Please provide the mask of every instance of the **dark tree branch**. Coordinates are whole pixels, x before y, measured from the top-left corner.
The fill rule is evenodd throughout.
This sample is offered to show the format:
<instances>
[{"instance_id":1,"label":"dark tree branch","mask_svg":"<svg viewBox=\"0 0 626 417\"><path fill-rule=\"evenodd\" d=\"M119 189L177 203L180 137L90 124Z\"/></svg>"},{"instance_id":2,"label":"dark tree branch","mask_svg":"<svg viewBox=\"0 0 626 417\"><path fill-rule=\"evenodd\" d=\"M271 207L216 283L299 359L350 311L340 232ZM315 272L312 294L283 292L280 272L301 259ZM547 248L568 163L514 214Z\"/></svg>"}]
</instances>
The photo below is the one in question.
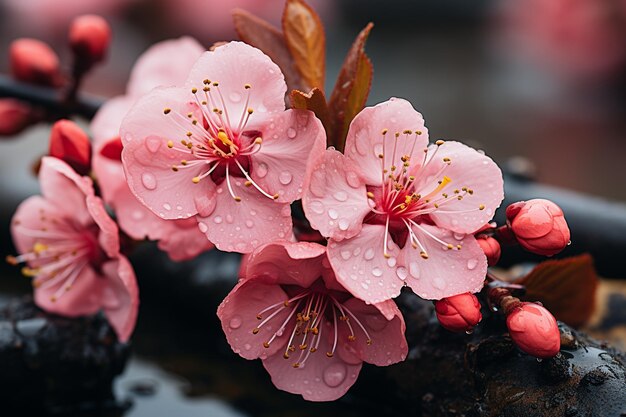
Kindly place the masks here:
<instances>
[{"instance_id":1,"label":"dark tree branch","mask_svg":"<svg viewBox=\"0 0 626 417\"><path fill-rule=\"evenodd\" d=\"M54 118L67 117L75 115L90 119L92 118L103 103L103 99L82 94L77 96L76 100L68 101L63 101L63 91L51 88L32 85L18 82L5 75L0 75L0 97L16 98L45 109L50 116Z\"/></svg>"}]
</instances>

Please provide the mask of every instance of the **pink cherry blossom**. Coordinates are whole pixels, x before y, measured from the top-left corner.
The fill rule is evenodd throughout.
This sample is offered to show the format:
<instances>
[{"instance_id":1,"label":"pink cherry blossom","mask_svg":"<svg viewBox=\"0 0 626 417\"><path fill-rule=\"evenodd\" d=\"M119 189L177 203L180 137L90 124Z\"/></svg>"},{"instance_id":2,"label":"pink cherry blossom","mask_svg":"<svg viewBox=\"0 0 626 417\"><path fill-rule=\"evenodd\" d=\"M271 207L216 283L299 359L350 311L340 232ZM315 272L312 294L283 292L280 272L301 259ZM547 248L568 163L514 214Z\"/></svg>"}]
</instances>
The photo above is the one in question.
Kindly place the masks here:
<instances>
[{"instance_id":1,"label":"pink cherry blossom","mask_svg":"<svg viewBox=\"0 0 626 417\"><path fill-rule=\"evenodd\" d=\"M168 86L183 83L193 65L204 49L198 42L190 38L184 37L179 39L165 41L155 44L139 58L132 71L126 94L107 101L93 119L91 127L94 137L94 147L93 166L103 198L114 210L120 228L131 237L139 240L144 239L157 240L159 248L167 252L171 259L179 261L192 258L204 251L211 249L213 246L198 229L195 219L166 220L159 217L139 202L131 192L127 184L121 161L122 144L118 134L122 120L135 101L155 87L164 85ZM178 65L171 65L172 59L176 59Z\"/></svg>"},{"instance_id":2,"label":"pink cherry blossom","mask_svg":"<svg viewBox=\"0 0 626 417\"><path fill-rule=\"evenodd\" d=\"M376 303L398 296L403 285L407 285L422 298L439 299L466 292L476 293L482 286L487 266L486 257L472 234L488 221L503 199L503 181L501 171L490 158L460 143L438 141L428 147L428 133L421 115L404 99L393 99L372 107L366 108L355 117L348 132L344 154L329 149L317 162L303 198L303 207L312 226L329 238L329 258L340 282L356 296L370 303Z\"/></svg>"},{"instance_id":3,"label":"pink cherry blossom","mask_svg":"<svg viewBox=\"0 0 626 417\"><path fill-rule=\"evenodd\" d=\"M217 312L229 343L234 351L246 359L261 359L275 386L291 393L299 394L310 401L329 401L342 397L355 382L363 362L384 366L404 360L408 349L404 335L405 325L403 318L395 303L390 300L374 305L369 305L354 297L341 286L330 267L325 248L319 244L305 242L295 243L282 242L269 244L255 251L246 261L242 279L220 305Z\"/></svg>"},{"instance_id":4,"label":"pink cherry blossom","mask_svg":"<svg viewBox=\"0 0 626 417\"><path fill-rule=\"evenodd\" d=\"M286 85L280 69L259 50L240 42L230 42L202 55L189 74L185 87L158 88L137 101L123 121L120 133L123 144L122 160L131 190L143 204L164 219L174 219L196 217L201 231L221 250L248 253L264 243L290 238L292 223L289 204L301 197L304 180L312 169L311 162L322 154L325 146L325 133L320 121L309 110L285 110Z\"/></svg>"},{"instance_id":5,"label":"pink cherry blossom","mask_svg":"<svg viewBox=\"0 0 626 417\"><path fill-rule=\"evenodd\" d=\"M138 308L138 290L133 269L127 258L120 254L118 231L116 224L108 215L100 198L95 196L91 180L76 173L64 161L51 157L43 157L39 177L43 196L32 196L19 206L12 220L12 236L20 256L8 257L9 263L27 263L23 270L25 275L32 276L37 305L50 312L72 317L91 314L103 309L121 341L127 341L134 329Z\"/></svg>"}]
</instances>

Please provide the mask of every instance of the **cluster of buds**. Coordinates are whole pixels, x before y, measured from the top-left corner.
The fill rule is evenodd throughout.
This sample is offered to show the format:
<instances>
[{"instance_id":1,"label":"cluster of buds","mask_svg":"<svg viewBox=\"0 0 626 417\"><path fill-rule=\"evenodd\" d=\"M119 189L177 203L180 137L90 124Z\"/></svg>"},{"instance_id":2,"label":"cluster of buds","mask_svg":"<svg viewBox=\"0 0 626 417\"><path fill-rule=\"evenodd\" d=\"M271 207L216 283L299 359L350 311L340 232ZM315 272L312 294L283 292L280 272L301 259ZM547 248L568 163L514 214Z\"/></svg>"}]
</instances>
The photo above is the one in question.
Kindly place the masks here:
<instances>
[{"instance_id":1,"label":"cluster of buds","mask_svg":"<svg viewBox=\"0 0 626 417\"><path fill-rule=\"evenodd\" d=\"M488 266L495 266L500 258L503 245L518 244L524 249L532 253L545 256L552 256L562 251L570 243L570 232L561 208L551 201L543 199L535 199L529 201L519 202L509 205L506 210L507 224L497 229L490 225L478 231L476 235L477 241L487 258ZM511 295L510 289L498 285L487 290L487 303L494 306L506 316L506 324L513 342L523 351L538 358L548 358L556 355L560 348L560 335L556 320L548 310L538 303L524 302ZM469 292L436 301L435 306L436 315L441 325L449 331L471 333L482 318L481 305L477 297ZM490 279L495 281L494 275L490 274Z\"/></svg>"},{"instance_id":2,"label":"cluster of buds","mask_svg":"<svg viewBox=\"0 0 626 417\"><path fill-rule=\"evenodd\" d=\"M9 65L12 78L20 82L48 88L65 90L65 101L70 102L75 99L75 95L82 78L91 68L105 58L110 44L111 32L108 24L102 17L90 15L76 17L69 28L69 45L73 53L74 59L71 77L66 76L61 69L61 62L56 52L46 43L38 39L26 38L20 38L13 41L9 49ZM11 137L18 134L28 127L43 120L57 118L58 114L47 117L45 111L32 104L19 100L7 98L1 98L0 103L0 136Z\"/></svg>"}]
</instances>

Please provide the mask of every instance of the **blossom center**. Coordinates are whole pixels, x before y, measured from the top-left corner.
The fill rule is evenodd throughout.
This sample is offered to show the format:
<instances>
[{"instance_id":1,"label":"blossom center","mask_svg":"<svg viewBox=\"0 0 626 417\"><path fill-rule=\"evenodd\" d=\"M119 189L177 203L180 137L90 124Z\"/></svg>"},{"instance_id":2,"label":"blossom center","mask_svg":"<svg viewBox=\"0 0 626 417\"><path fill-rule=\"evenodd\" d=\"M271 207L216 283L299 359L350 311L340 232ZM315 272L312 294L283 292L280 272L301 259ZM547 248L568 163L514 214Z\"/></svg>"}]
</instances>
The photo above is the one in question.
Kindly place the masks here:
<instances>
[{"instance_id":1,"label":"blossom center","mask_svg":"<svg viewBox=\"0 0 626 417\"><path fill-rule=\"evenodd\" d=\"M365 337L366 345L371 345L372 340L366 328L353 312L345 306L345 294L337 293L309 288L305 289L300 288L294 292L293 288L286 288L287 292L294 295L288 299L271 305L260 311L255 317L260 323L251 331L256 336L264 326L268 326L277 320L278 327L269 339L262 342L264 348L269 348L272 343L284 343L283 359L288 360L293 360L292 368L300 368L304 367L309 357L318 351L322 337L326 337L333 341L331 347L325 354L329 359L335 355L339 341L339 326L346 326L348 335L347 340L352 343L359 337ZM287 342L276 340L283 336L288 329L292 329ZM287 311L287 317L281 321L275 319L282 313L282 318ZM330 332L328 337L325 332Z\"/></svg>"},{"instance_id":2,"label":"blossom center","mask_svg":"<svg viewBox=\"0 0 626 417\"><path fill-rule=\"evenodd\" d=\"M49 298L54 302L71 289L75 282L80 279L81 273L86 267L99 268L106 257L98 243L98 229L96 225L86 228L76 225L69 219L48 214L41 208L40 215L41 228L31 229L21 224L19 220L14 221L16 233L24 235L33 239L33 244L29 251L18 256L7 256L6 261L13 265L27 263L22 269L23 276L34 278L32 283L34 287L43 289L53 287L58 288Z\"/></svg>"},{"instance_id":3,"label":"blossom center","mask_svg":"<svg viewBox=\"0 0 626 417\"><path fill-rule=\"evenodd\" d=\"M184 132L186 138L179 141L170 140L166 143L170 152L175 152L180 159L180 163L171 166L172 171L176 173L194 171L191 180L196 185L209 176L216 185L226 181L230 195L237 201L241 201L240 197L235 193L231 183L231 176L246 178L244 185L248 187L253 186L263 195L271 199L277 199L279 195L271 193L264 189L251 178L250 158L261 150L263 142L262 133L247 126L254 111L249 105L252 86L245 83L246 99L242 112L237 119L232 119L218 83L205 79L201 92L195 87L191 89L194 99L187 104L187 115L166 107L162 113L172 116L172 121Z\"/></svg>"}]
</instances>

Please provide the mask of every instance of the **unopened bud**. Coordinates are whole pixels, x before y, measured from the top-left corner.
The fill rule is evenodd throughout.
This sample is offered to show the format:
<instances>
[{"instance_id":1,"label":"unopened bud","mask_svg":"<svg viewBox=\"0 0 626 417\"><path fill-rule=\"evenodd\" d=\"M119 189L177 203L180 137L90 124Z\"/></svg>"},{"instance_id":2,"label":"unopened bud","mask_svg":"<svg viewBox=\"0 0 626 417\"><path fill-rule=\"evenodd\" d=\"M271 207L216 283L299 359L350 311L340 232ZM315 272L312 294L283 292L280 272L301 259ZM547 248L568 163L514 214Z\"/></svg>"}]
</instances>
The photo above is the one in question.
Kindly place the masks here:
<instances>
[{"instance_id":1,"label":"unopened bud","mask_svg":"<svg viewBox=\"0 0 626 417\"><path fill-rule=\"evenodd\" d=\"M570 240L570 232L562 211L560 207L551 201L543 199L535 199L524 202L515 203L507 207L506 215L510 230L514 234L516 239L523 248L530 252L546 256L552 256L562 251L568 244Z\"/></svg>"},{"instance_id":2,"label":"unopened bud","mask_svg":"<svg viewBox=\"0 0 626 417\"><path fill-rule=\"evenodd\" d=\"M31 107L27 104L18 100L6 98L8 99L0 99L0 136L12 136L19 133L28 126L35 121Z\"/></svg>"},{"instance_id":3,"label":"unopened bud","mask_svg":"<svg viewBox=\"0 0 626 417\"><path fill-rule=\"evenodd\" d=\"M555 318L548 310L539 304L526 302L521 303L508 314L506 323L511 337L514 343L523 351L538 358L548 358L553 357L560 351L560 332Z\"/></svg>"},{"instance_id":4,"label":"unopened bud","mask_svg":"<svg viewBox=\"0 0 626 417\"><path fill-rule=\"evenodd\" d=\"M60 120L54 124L51 131L49 149L49 154L66 162L80 174L84 175L88 173L90 168L91 146L87 134L75 123L69 120Z\"/></svg>"},{"instance_id":5,"label":"unopened bud","mask_svg":"<svg viewBox=\"0 0 626 417\"><path fill-rule=\"evenodd\" d=\"M470 293L465 293L449 297L436 301L435 306L437 317L441 325L448 330L455 332L471 331L482 319L480 308L480 304L476 296Z\"/></svg>"},{"instance_id":6,"label":"unopened bud","mask_svg":"<svg viewBox=\"0 0 626 417\"><path fill-rule=\"evenodd\" d=\"M499 260L501 255L501 247L498 241L494 238L489 236L484 235L480 235L475 239L485 254L487 258L488 264L490 266L495 266Z\"/></svg>"},{"instance_id":7,"label":"unopened bud","mask_svg":"<svg viewBox=\"0 0 626 417\"><path fill-rule=\"evenodd\" d=\"M72 50L78 59L86 66L90 66L103 60L106 56L109 46L111 38L111 30L109 24L102 17L95 15L83 15L74 19L70 27L69 34L69 40Z\"/></svg>"},{"instance_id":8,"label":"unopened bud","mask_svg":"<svg viewBox=\"0 0 626 417\"><path fill-rule=\"evenodd\" d=\"M61 83L62 77L61 78L59 59L55 52L45 43L36 39L22 38L16 40L11 43L9 51L11 72L14 78L20 81L47 86L57 86Z\"/></svg>"}]
</instances>

